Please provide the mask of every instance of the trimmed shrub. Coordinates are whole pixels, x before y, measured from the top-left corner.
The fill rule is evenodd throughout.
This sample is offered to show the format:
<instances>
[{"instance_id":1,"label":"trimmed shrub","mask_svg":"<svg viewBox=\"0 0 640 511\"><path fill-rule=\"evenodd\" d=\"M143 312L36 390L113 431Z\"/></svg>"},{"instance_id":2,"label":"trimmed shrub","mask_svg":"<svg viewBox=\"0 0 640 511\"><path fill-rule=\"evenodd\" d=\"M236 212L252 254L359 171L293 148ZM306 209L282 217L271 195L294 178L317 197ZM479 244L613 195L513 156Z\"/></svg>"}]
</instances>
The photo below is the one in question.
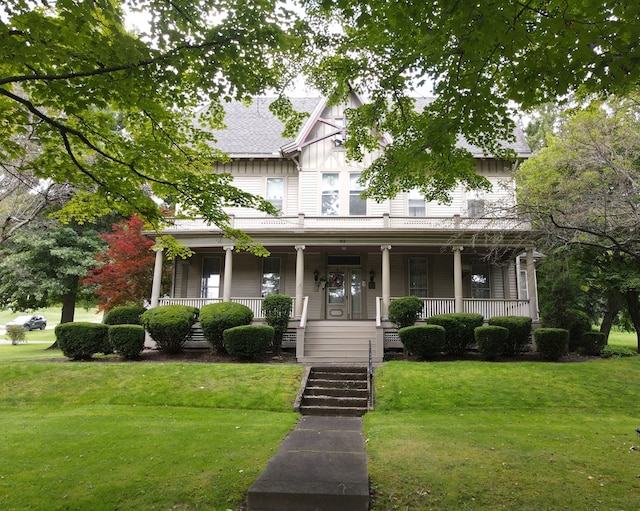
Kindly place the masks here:
<instances>
[{"instance_id":1,"label":"trimmed shrub","mask_svg":"<svg viewBox=\"0 0 640 511\"><path fill-rule=\"evenodd\" d=\"M486 326L482 326L474 328L474 335L478 350L482 357L486 360L496 360L503 354L506 342L509 335L509 330L505 327L490 325Z\"/></svg>"},{"instance_id":2,"label":"trimmed shrub","mask_svg":"<svg viewBox=\"0 0 640 511\"><path fill-rule=\"evenodd\" d=\"M520 354L524 352L529 344L532 326L532 318L524 316L498 316L488 319L488 325L504 327L510 332L505 341L503 355L512 356Z\"/></svg>"},{"instance_id":3,"label":"trimmed shrub","mask_svg":"<svg viewBox=\"0 0 640 511\"><path fill-rule=\"evenodd\" d=\"M159 349L169 354L174 354L182 351L184 344L191 334L192 326L196 320L198 309L194 307L183 305L165 305L150 309L143 313L141 319L142 325L156 343Z\"/></svg>"},{"instance_id":4,"label":"trimmed shrub","mask_svg":"<svg viewBox=\"0 0 640 511\"><path fill-rule=\"evenodd\" d=\"M270 347L276 330L273 327L264 325L244 325L226 329L223 334L224 344L225 348L229 354L242 358L249 359L255 359L264 356Z\"/></svg>"},{"instance_id":5,"label":"trimmed shrub","mask_svg":"<svg viewBox=\"0 0 640 511\"><path fill-rule=\"evenodd\" d=\"M117 324L109 327L108 335L110 344L116 353L127 359L137 359L144 348L145 333L144 329L141 325L129 324Z\"/></svg>"},{"instance_id":6,"label":"trimmed shrub","mask_svg":"<svg viewBox=\"0 0 640 511\"><path fill-rule=\"evenodd\" d=\"M398 334L403 345L407 351L421 358L425 359L441 353L444 349L445 337L445 330L442 326L436 325L419 325L405 327L398 330Z\"/></svg>"},{"instance_id":7,"label":"trimmed shrub","mask_svg":"<svg viewBox=\"0 0 640 511\"><path fill-rule=\"evenodd\" d=\"M99 353L107 354L112 352L108 337L109 326L100 323L86 322L70 322L57 325L54 330L56 338L56 342L65 356L73 360L90 360L94 354Z\"/></svg>"},{"instance_id":8,"label":"trimmed shrub","mask_svg":"<svg viewBox=\"0 0 640 511\"><path fill-rule=\"evenodd\" d=\"M551 328L540 328L534 331L534 336L538 352L539 352L544 360L551 361L556 361L568 352L569 333L567 329Z\"/></svg>"},{"instance_id":9,"label":"trimmed shrub","mask_svg":"<svg viewBox=\"0 0 640 511\"><path fill-rule=\"evenodd\" d=\"M408 296L395 299L389 304L388 316L388 320L396 325L398 329L414 325L421 314L423 309L423 302L419 297L413 296Z\"/></svg>"},{"instance_id":10,"label":"trimmed shrub","mask_svg":"<svg viewBox=\"0 0 640 511\"><path fill-rule=\"evenodd\" d=\"M445 339L445 351L450 354L459 356L464 354L475 342L474 332L475 328L483 325L484 319L481 314L469 313L453 313L447 314L433 315L427 319L427 324L435 324L444 327L446 332Z\"/></svg>"},{"instance_id":11,"label":"trimmed shrub","mask_svg":"<svg viewBox=\"0 0 640 511\"><path fill-rule=\"evenodd\" d=\"M6 327L6 333L11 341L12 345L15 345L26 340L26 332L23 326L19 325L10 325Z\"/></svg>"},{"instance_id":12,"label":"trimmed shrub","mask_svg":"<svg viewBox=\"0 0 640 511\"><path fill-rule=\"evenodd\" d=\"M290 296L278 294L270 294L263 299L262 306L262 310L264 313L266 323L270 326L274 328L275 333L273 339L273 352L276 356L280 355L283 336L288 327L293 300Z\"/></svg>"},{"instance_id":13,"label":"trimmed shrub","mask_svg":"<svg viewBox=\"0 0 640 511\"><path fill-rule=\"evenodd\" d=\"M227 353L224 343L223 335L225 330L231 328L239 326L248 325L252 322L254 316L252 311L248 306L233 302L219 302L201 307L200 312L200 323L205 337L218 354L223 354Z\"/></svg>"},{"instance_id":14,"label":"trimmed shrub","mask_svg":"<svg viewBox=\"0 0 640 511\"><path fill-rule=\"evenodd\" d=\"M588 315L583 311L575 309L567 309L564 314L560 325L558 326L569 331L569 351L575 351L580 348L583 334L587 332L591 331L591 321Z\"/></svg>"},{"instance_id":15,"label":"trimmed shrub","mask_svg":"<svg viewBox=\"0 0 640 511\"><path fill-rule=\"evenodd\" d=\"M112 309L107 313L103 321L104 324L113 325L129 324L130 325L142 325L141 318L142 314L146 311L146 308L140 305L129 305L127 306L119 306Z\"/></svg>"},{"instance_id":16,"label":"trimmed shrub","mask_svg":"<svg viewBox=\"0 0 640 511\"><path fill-rule=\"evenodd\" d=\"M583 334L581 338L580 345L578 349L579 353L585 355L594 356L598 356L607 343L607 336L604 332L591 331Z\"/></svg>"}]
</instances>

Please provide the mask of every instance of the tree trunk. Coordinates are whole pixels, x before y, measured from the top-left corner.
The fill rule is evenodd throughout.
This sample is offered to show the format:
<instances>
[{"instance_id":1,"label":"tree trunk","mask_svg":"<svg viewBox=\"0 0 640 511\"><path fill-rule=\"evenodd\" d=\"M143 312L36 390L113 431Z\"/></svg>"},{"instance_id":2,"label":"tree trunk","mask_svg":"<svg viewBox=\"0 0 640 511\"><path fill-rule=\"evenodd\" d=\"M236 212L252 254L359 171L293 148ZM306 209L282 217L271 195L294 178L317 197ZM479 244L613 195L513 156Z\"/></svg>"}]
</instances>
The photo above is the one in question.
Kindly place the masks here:
<instances>
[{"instance_id":1,"label":"tree trunk","mask_svg":"<svg viewBox=\"0 0 640 511\"><path fill-rule=\"evenodd\" d=\"M73 282L69 286L69 292L64 295L62 305L61 319L60 323L73 322L74 318L78 285L78 277L74 277Z\"/></svg>"},{"instance_id":2,"label":"tree trunk","mask_svg":"<svg viewBox=\"0 0 640 511\"><path fill-rule=\"evenodd\" d=\"M607 338L608 339L613 323L617 315L624 305L622 296L618 290L609 290L607 293L607 307L604 314L600 328L600 332L606 334Z\"/></svg>"},{"instance_id":3,"label":"tree trunk","mask_svg":"<svg viewBox=\"0 0 640 511\"><path fill-rule=\"evenodd\" d=\"M63 297L60 323L64 323L73 322L74 318L78 286L79 279L76 276L69 287L69 292ZM58 349L57 340L47 349Z\"/></svg>"},{"instance_id":4,"label":"tree trunk","mask_svg":"<svg viewBox=\"0 0 640 511\"><path fill-rule=\"evenodd\" d=\"M637 337L637 349L640 354L640 308L639 291L628 291L625 293L625 297L627 304L628 311L635 329Z\"/></svg>"}]
</instances>

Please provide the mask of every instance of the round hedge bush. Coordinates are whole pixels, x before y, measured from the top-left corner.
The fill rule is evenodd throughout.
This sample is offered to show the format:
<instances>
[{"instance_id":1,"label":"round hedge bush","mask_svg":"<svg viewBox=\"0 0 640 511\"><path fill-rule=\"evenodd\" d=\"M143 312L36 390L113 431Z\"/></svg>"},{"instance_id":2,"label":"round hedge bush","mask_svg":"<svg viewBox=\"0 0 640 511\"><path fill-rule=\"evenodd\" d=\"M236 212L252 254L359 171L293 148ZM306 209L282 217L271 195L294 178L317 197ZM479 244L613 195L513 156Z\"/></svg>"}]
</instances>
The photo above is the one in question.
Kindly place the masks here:
<instances>
[{"instance_id":1,"label":"round hedge bush","mask_svg":"<svg viewBox=\"0 0 640 511\"><path fill-rule=\"evenodd\" d=\"M414 325L422 312L423 308L423 302L419 297L413 296L405 296L407 297L398 298L391 301L388 311L388 320L396 325L397 328L402 328Z\"/></svg>"},{"instance_id":2,"label":"round hedge bush","mask_svg":"<svg viewBox=\"0 0 640 511\"><path fill-rule=\"evenodd\" d=\"M113 351L108 338L109 326L101 323L85 322L70 322L58 324L54 330L57 344L65 356L73 360L88 360L92 358L94 354L99 353L109 354Z\"/></svg>"},{"instance_id":3,"label":"round hedge bush","mask_svg":"<svg viewBox=\"0 0 640 511\"><path fill-rule=\"evenodd\" d=\"M445 339L445 351L450 354L459 356L464 354L475 342L474 332L475 328L483 325L484 319L481 314L469 313L453 313L434 315L427 319L427 324L435 324L444 327L446 332Z\"/></svg>"},{"instance_id":4,"label":"round hedge bush","mask_svg":"<svg viewBox=\"0 0 640 511\"><path fill-rule=\"evenodd\" d=\"M580 354L592 356L599 356L607 343L607 337L605 333L601 332L591 331L583 334L580 343L579 349Z\"/></svg>"},{"instance_id":5,"label":"round hedge bush","mask_svg":"<svg viewBox=\"0 0 640 511\"><path fill-rule=\"evenodd\" d=\"M112 309L107 313L103 321L104 324L113 325L127 324L136 325L141 325L141 316L146 310L146 308L140 305L129 305L125 306L119 306Z\"/></svg>"},{"instance_id":6,"label":"round hedge bush","mask_svg":"<svg viewBox=\"0 0 640 511\"><path fill-rule=\"evenodd\" d=\"M569 335L569 331L565 329L555 328L540 328L534 331L534 336L536 344L537 350L541 355L544 360L551 361L556 361L564 355L568 353Z\"/></svg>"},{"instance_id":7,"label":"round hedge bush","mask_svg":"<svg viewBox=\"0 0 640 511\"><path fill-rule=\"evenodd\" d=\"M205 337L218 354L222 354L227 353L224 343L224 339L223 335L225 330L238 326L249 325L252 321L254 316L252 310L245 305L233 302L220 302L218 303L204 305L200 310L200 323Z\"/></svg>"},{"instance_id":8,"label":"round hedge bush","mask_svg":"<svg viewBox=\"0 0 640 511\"><path fill-rule=\"evenodd\" d=\"M478 350L482 357L486 360L496 360L503 354L506 341L509 335L509 329L499 326L490 325L484 326L476 327L474 331L475 340L477 344Z\"/></svg>"},{"instance_id":9,"label":"round hedge bush","mask_svg":"<svg viewBox=\"0 0 640 511\"><path fill-rule=\"evenodd\" d=\"M110 344L116 353L127 359L133 360L139 358L141 353L144 348L145 333L144 329L141 325L129 324L116 324L109 327L108 335Z\"/></svg>"},{"instance_id":10,"label":"round hedge bush","mask_svg":"<svg viewBox=\"0 0 640 511\"><path fill-rule=\"evenodd\" d=\"M509 334L505 342L503 354L507 356L514 356L523 353L529 345L532 327L532 318L525 316L496 316L488 319L488 325L507 328Z\"/></svg>"},{"instance_id":11,"label":"round hedge bush","mask_svg":"<svg viewBox=\"0 0 640 511\"><path fill-rule=\"evenodd\" d=\"M160 350L169 354L173 354L181 352L186 341L190 337L192 326L196 320L198 309L194 307L183 305L164 305L147 310L141 317L142 325L154 340Z\"/></svg>"},{"instance_id":12,"label":"round hedge bush","mask_svg":"<svg viewBox=\"0 0 640 511\"><path fill-rule=\"evenodd\" d=\"M436 325L419 325L405 327L398 330L398 334L403 345L407 351L423 359L429 358L441 353L444 349L445 337L445 330L442 326Z\"/></svg>"},{"instance_id":13,"label":"round hedge bush","mask_svg":"<svg viewBox=\"0 0 640 511\"><path fill-rule=\"evenodd\" d=\"M242 358L249 359L254 359L264 356L271 346L275 331L273 327L265 325L244 325L226 329L223 334L223 340L225 348L229 354Z\"/></svg>"}]
</instances>

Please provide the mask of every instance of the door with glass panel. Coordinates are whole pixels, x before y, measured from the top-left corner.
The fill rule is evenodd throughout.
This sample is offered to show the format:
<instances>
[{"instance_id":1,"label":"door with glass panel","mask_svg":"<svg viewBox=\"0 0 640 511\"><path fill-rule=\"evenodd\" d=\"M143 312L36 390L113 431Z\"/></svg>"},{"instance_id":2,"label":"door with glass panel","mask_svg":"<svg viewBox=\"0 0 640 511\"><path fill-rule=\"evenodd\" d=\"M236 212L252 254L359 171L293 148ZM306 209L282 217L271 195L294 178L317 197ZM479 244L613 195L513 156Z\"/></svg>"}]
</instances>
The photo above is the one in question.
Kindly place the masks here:
<instances>
[{"instance_id":1,"label":"door with glass panel","mask_svg":"<svg viewBox=\"0 0 640 511\"><path fill-rule=\"evenodd\" d=\"M362 279L362 270L359 268L346 268L348 269L329 268L326 288L326 299L327 319L346 320L363 318L363 287L365 284Z\"/></svg>"}]
</instances>

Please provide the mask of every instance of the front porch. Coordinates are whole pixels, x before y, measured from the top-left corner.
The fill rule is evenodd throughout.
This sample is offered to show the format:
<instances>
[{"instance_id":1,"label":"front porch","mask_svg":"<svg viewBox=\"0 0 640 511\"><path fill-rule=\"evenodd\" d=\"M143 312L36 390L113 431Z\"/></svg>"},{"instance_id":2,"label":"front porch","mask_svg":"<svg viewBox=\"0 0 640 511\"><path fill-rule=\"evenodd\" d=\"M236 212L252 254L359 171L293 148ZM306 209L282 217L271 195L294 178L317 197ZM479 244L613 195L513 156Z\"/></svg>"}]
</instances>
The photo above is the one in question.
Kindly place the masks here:
<instances>
[{"instance_id":1,"label":"front porch","mask_svg":"<svg viewBox=\"0 0 640 511\"><path fill-rule=\"evenodd\" d=\"M367 364L370 356L374 364L382 363L385 350L394 349L402 349L395 326L387 320L383 299L379 296L376 301L376 320L308 320L308 297L305 296L297 307L294 298L288 330L283 341L283 348L295 349L297 362L310 365L326 363L339 364ZM486 321L492 317L509 315L528 316L530 309L529 300L483 299L464 298L461 302L462 310L457 309L455 298L422 298L423 308L419 322L435 314L462 312L482 314ZM160 298L159 305L180 304L199 308L210 303L222 302L223 298ZM255 322L265 321L262 311L262 297L232 297L230 301L243 304L253 310ZM193 347L206 347L209 345L199 337L189 344ZM300 314L296 315L295 310L301 310Z\"/></svg>"}]
</instances>

